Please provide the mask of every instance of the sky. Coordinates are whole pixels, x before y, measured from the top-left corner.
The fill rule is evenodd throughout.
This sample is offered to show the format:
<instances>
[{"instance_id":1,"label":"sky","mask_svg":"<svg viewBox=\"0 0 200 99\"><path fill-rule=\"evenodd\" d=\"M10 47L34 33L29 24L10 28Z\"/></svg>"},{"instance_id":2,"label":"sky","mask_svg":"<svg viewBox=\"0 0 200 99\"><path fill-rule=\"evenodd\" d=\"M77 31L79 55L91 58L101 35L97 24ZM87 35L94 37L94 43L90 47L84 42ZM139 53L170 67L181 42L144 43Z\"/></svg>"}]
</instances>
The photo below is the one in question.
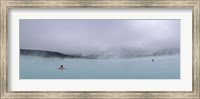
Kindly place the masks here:
<instances>
[{"instance_id":1,"label":"sky","mask_svg":"<svg viewBox=\"0 0 200 99\"><path fill-rule=\"evenodd\" d=\"M20 27L20 49L26 49L41 50L54 51L59 52L67 54L83 54L81 55L108 53L117 53L121 51L130 51L143 50L148 51L152 50L169 49L180 48L180 20L131 20L126 19L122 20L118 19L20 19L19 25Z\"/></svg>"}]
</instances>

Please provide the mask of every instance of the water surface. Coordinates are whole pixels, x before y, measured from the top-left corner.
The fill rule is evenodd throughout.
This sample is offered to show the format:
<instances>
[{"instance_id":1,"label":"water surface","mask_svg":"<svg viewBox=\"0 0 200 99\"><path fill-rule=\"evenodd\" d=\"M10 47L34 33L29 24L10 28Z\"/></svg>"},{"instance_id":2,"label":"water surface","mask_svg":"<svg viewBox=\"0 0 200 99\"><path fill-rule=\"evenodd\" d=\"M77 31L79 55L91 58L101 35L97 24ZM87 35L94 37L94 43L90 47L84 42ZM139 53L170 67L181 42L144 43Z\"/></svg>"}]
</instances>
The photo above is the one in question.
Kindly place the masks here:
<instances>
[{"instance_id":1,"label":"water surface","mask_svg":"<svg viewBox=\"0 0 200 99\"><path fill-rule=\"evenodd\" d=\"M63 59L59 58L47 58L36 56L25 56L21 55L20 58L20 79L179 79L180 77L180 56L178 55L161 56L153 57L131 58L129 59L118 58L114 59L89 59L73 58L75 59L67 58ZM60 70L58 69L61 64L67 69L64 70ZM154 62L151 61L152 58L154 59Z\"/></svg>"}]
</instances>

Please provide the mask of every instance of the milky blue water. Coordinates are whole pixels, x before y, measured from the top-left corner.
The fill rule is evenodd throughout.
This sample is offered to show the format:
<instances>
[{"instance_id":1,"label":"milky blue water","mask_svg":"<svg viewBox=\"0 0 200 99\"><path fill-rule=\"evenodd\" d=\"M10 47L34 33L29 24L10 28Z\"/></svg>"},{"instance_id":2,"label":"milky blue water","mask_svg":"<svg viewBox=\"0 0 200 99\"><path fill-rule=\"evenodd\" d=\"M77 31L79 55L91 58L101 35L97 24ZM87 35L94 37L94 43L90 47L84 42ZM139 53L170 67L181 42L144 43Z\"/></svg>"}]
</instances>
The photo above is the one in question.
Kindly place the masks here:
<instances>
[{"instance_id":1,"label":"milky blue water","mask_svg":"<svg viewBox=\"0 0 200 99\"><path fill-rule=\"evenodd\" d=\"M73 59L67 58L63 59L57 58L47 58L35 56L20 56L20 79L179 79L180 77L180 56L178 55L170 55L170 56L148 57L137 58L125 59ZM61 64L65 66L65 70L60 70L58 69ZM155 61L153 62L151 61L152 57Z\"/></svg>"}]
</instances>

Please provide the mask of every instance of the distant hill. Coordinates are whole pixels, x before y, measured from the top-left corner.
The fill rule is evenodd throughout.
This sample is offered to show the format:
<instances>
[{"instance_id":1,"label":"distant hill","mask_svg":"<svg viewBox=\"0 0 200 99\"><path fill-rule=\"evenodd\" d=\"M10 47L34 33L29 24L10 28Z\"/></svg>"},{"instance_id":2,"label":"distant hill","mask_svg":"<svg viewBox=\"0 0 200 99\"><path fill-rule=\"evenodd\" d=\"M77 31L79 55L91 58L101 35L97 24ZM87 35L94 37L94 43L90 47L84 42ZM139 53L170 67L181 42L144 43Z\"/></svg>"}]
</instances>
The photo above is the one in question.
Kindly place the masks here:
<instances>
[{"instance_id":1,"label":"distant hill","mask_svg":"<svg viewBox=\"0 0 200 99\"><path fill-rule=\"evenodd\" d=\"M55 57L60 58L84 58L93 59L93 57L87 57L79 55L70 55L57 52L50 51L38 50L23 49L20 49L20 55L33 56L39 56L49 58Z\"/></svg>"},{"instance_id":2,"label":"distant hill","mask_svg":"<svg viewBox=\"0 0 200 99\"><path fill-rule=\"evenodd\" d=\"M159 50L153 53L152 56L158 56L165 55L169 55L180 54L180 49L161 49L163 50Z\"/></svg>"},{"instance_id":3,"label":"distant hill","mask_svg":"<svg viewBox=\"0 0 200 99\"><path fill-rule=\"evenodd\" d=\"M20 49L20 55L38 56L49 58L53 57L62 58L81 58L90 59L107 58L131 58L142 57L155 56L172 55L176 54L180 54L180 49L163 49L155 51L135 50L111 50L101 54L96 55L92 54L84 55L85 56L81 55L71 55L58 52L49 51L39 50L24 49Z\"/></svg>"},{"instance_id":4,"label":"distant hill","mask_svg":"<svg viewBox=\"0 0 200 99\"><path fill-rule=\"evenodd\" d=\"M177 55L175 54L179 55L180 53L180 49L178 48L170 48L168 49L151 50L147 50L133 49L115 49L107 50L107 51L103 53L98 55L98 58L131 58L144 57L153 56L157 56L172 55Z\"/></svg>"}]
</instances>

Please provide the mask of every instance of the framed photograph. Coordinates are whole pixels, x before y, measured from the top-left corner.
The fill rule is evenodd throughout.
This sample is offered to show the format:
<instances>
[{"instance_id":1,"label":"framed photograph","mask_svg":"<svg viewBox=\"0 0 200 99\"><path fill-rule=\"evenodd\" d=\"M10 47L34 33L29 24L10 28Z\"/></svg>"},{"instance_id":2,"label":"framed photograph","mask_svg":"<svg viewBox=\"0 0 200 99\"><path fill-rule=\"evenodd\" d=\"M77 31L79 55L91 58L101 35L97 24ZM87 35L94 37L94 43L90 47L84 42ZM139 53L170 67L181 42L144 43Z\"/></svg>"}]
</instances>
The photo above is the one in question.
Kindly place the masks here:
<instances>
[{"instance_id":1,"label":"framed photograph","mask_svg":"<svg viewBox=\"0 0 200 99\"><path fill-rule=\"evenodd\" d=\"M200 51L199 38L200 0L176 0L172 1L168 0L159 1L155 0L146 0L142 1L136 0L116 0L112 1L106 0L88 1L78 0L74 1L70 0L34 0L30 1L18 0L0 0L1 14L0 55L1 73L0 77L1 99L18 98L22 99L37 98L67 99L69 98L78 99L82 98L86 99L103 98L113 99L140 98L183 98L200 99L199 69Z\"/></svg>"}]
</instances>

